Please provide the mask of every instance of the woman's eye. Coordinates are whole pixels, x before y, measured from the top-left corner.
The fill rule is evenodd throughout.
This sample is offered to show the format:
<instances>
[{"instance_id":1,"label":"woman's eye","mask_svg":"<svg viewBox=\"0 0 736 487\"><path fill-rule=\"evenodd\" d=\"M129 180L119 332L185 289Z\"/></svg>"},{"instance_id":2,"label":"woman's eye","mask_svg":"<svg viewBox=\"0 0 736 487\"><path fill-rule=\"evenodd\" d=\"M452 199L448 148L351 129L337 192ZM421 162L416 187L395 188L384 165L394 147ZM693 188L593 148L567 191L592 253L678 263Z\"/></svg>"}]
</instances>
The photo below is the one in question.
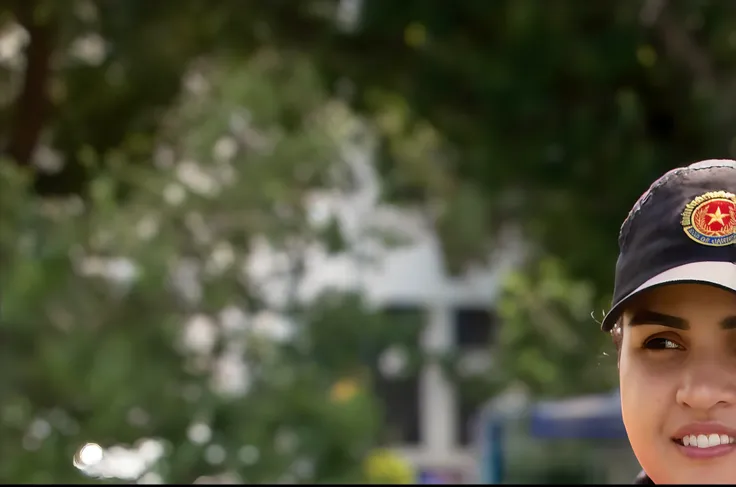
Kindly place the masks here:
<instances>
[{"instance_id":1,"label":"woman's eye","mask_svg":"<svg viewBox=\"0 0 736 487\"><path fill-rule=\"evenodd\" d=\"M650 349L658 350L667 349L681 349L681 346L675 342L667 338L657 337L646 341L643 348Z\"/></svg>"}]
</instances>

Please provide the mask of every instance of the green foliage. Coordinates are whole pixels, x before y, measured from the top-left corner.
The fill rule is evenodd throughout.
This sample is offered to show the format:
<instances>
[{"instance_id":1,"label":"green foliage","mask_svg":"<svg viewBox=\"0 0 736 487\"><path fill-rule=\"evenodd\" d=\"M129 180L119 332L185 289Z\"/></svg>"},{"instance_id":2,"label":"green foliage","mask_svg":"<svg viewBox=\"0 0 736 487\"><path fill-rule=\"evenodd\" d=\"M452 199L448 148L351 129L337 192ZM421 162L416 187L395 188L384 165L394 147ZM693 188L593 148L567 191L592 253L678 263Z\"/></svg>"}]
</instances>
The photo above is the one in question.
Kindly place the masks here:
<instances>
[{"instance_id":1,"label":"green foliage","mask_svg":"<svg viewBox=\"0 0 736 487\"><path fill-rule=\"evenodd\" d=\"M500 316L504 325L499 332L497 358L498 380L510 384L523 384L534 397L545 396L565 397L570 395L610 391L617 383L616 356L609 336L601 332L590 310L597 309L592 286L588 283L571 279L560 261L553 258L545 258L531 267L515 273L509 279L499 305Z\"/></svg>"},{"instance_id":2,"label":"green foliage","mask_svg":"<svg viewBox=\"0 0 736 487\"><path fill-rule=\"evenodd\" d=\"M534 1L466 2L450 5L440 0L397 2L386 0L363 2L355 26L346 29L333 22L342 2L304 2L298 7L277 2L251 2L246 10L234 0L190 0L169 6L138 1L87 3L51 20L63 26L56 48L66 60L49 80L54 89L53 142L69 162L61 175L43 181L44 191L79 190L78 151L88 145L101 154L125 146L145 165L152 136L161 127L159 113L176 98L180 80L193 60L219 53L242 60L266 45L302 52L317 68L320 81L363 111L374 116L384 135L386 195L401 201L445 202L458 200L469 182L482 197L472 238L473 242L497 237L502 223L512 220L520 223L528 237L565 262L575 277L592 278L598 295L610 293L610 272L615 260L614 238L624 215L649 182L668 169L697 159L732 155L736 120L733 114L733 34L736 16L733 3L710 0L685 5L655 2L580 5L570 0L557 2L554 15ZM442 231L452 271L464 269L464 262L482 259L487 246L458 244L454 230ZM108 47L102 62L86 61L70 49L83 33L98 34ZM459 201L446 221L468 213ZM283 96L298 106L299 98L283 91Z\"/></svg>"},{"instance_id":3,"label":"green foliage","mask_svg":"<svg viewBox=\"0 0 736 487\"><path fill-rule=\"evenodd\" d=\"M226 471L249 483L298 479L346 482L360 478L357 461L377 436L370 393L356 393L353 401L330 404L330 390L348 376L369 390L361 371L385 345L411 342L354 296L325 295L308 307L293 300L306 249L315 243L337 253L347 245L336 221L315 228L304 213L307 192L345 179L334 137L350 124L346 102L372 122L379 133L378 160L384 199L422 208L440 235L450 272L484 259L514 229L534 248L527 265L512 276L499 307L503 320L492 374L461 378L454 356L444 357L451 378L478 401L517 381L538 395L561 395L609 388L614 382L614 358L600 355L611 347L589 314L607 306L616 254L616 233L629 208L655 176L698 158L734 156L736 93L733 88L736 3L711 0L692 2L555 2L554 9L539 1L364 0L353 26L333 20L346 1L301 1L183 0L178 2L13 0L0 13L0 27L22 23L30 42L24 56L0 58L0 144L23 170L0 164L0 303L3 379L0 383L0 480L79 481L69 462L75 449L85 441L131 443L147 437L162 439L166 456L153 469L168 481L187 482ZM247 395L226 398L209 387L213 358L228 353L248 357L249 382ZM276 307L262 285L242 275L266 242L283 256L274 272L286 279L285 302ZM181 346L183 324L192 317L221 333L203 356ZM191 443L185 433L194 420L208 423L211 445ZM242 311L245 330L225 332L223 309ZM33 147L40 165L60 166L49 172L29 172ZM286 312L298 325L284 324L275 313ZM137 386L118 391L120 381Z\"/></svg>"},{"instance_id":4,"label":"green foliage","mask_svg":"<svg viewBox=\"0 0 736 487\"><path fill-rule=\"evenodd\" d=\"M370 377L363 374L352 397L333 396L335 384L360 371L388 346L406 344L407 328L394 326L355 296L333 292L305 305L288 292L280 302L265 292L268 283L243 270L253 263L254 251L267 242L275 253L281 251L287 265L270 271L292 288L300 285L305 251L321 242L323 230L310 224L304 203L307 193L332 182L334 173L344 172L332 132L336 107L327 103L308 62L266 51L243 64L212 58L189 74L197 80L165 115L154 166L134 167L122 149L106 156L104 170L90 182L88 197L42 198L34 194L29 176L5 161L2 165L1 259L2 360L0 444L0 479L33 482L74 482L84 479L71 463L76 450L88 442L100 443L111 456L117 445L164 450L144 471L126 475L156 474L166 482L192 483L199 478L222 476L247 482L362 482L361 460L379 441L380 410L371 391ZM125 199L118 198L122 186L127 187Z\"/></svg>"}]
</instances>

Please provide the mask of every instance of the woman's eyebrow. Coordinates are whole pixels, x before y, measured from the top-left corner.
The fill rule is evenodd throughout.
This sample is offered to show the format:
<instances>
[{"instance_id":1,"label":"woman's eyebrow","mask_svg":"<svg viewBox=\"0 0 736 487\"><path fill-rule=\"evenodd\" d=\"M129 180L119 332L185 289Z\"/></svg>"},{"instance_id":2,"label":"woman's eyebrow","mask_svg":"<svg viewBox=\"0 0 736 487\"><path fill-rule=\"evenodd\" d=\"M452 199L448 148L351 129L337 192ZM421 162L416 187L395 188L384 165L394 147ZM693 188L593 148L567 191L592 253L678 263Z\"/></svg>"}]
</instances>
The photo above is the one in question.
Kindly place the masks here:
<instances>
[{"instance_id":1,"label":"woman's eyebrow","mask_svg":"<svg viewBox=\"0 0 736 487\"><path fill-rule=\"evenodd\" d=\"M642 309L636 311L629 322L629 326L648 325L656 325L669 327L684 330L689 329L689 325L686 319L675 316L659 313L650 310Z\"/></svg>"},{"instance_id":2,"label":"woman's eyebrow","mask_svg":"<svg viewBox=\"0 0 736 487\"><path fill-rule=\"evenodd\" d=\"M635 312L629 322L629 326L648 325L656 325L669 327L684 330L690 329L688 321L682 318L670 315L659 313L649 310L642 309ZM736 329L736 316L730 316L723 319L720 324L723 329L728 330L732 330Z\"/></svg>"},{"instance_id":3,"label":"woman's eyebrow","mask_svg":"<svg viewBox=\"0 0 736 487\"><path fill-rule=\"evenodd\" d=\"M736 329L736 316L732 316L725 318L721 323L721 327L728 330Z\"/></svg>"}]
</instances>

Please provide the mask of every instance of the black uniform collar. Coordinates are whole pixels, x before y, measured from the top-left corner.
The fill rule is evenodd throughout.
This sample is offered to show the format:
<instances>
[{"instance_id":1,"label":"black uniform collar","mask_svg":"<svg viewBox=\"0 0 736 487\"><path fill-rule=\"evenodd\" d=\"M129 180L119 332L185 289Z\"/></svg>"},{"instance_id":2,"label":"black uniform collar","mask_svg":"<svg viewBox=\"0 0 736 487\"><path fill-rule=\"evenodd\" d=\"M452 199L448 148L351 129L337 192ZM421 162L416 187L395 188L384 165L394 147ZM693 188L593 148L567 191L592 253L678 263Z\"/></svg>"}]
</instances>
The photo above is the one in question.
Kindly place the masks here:
<instances>
[{"instance_id":1,"label":"black uniform collar","mask_svg":"<svg viewBox=\"0 0 736 487\"><path fill-rule=\"evenodd\" d=\"M646 474L643 470L636 478L634 482L633 481L634 484L647 485L655 485L652 481Z\"/></svg>"}]
</instances>

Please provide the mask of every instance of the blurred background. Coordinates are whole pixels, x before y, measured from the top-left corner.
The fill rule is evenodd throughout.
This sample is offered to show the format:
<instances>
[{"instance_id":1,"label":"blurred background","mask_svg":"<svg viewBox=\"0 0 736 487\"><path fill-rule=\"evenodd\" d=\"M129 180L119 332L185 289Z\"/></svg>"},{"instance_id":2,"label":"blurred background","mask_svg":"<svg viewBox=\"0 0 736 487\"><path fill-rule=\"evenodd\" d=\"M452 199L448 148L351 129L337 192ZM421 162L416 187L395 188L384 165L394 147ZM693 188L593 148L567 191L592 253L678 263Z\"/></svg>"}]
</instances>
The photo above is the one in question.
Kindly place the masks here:
<instances>
[{"instance_id":1,"label":"blurred background","mask_svg":"<svg viewBox=\"0 0 736 487\"><path fill-rule=\"evenodd\" d=\"M600 2L520 0L301 0L1 0L0 22L0 481L26 483L377 483L630 482L639 470L625 437L618 400L615 349L597 323L610 302L619 226L640 194L664 171L701 159L736 157L736 2L710 0Z\"/></svg>"}]
</instances>

